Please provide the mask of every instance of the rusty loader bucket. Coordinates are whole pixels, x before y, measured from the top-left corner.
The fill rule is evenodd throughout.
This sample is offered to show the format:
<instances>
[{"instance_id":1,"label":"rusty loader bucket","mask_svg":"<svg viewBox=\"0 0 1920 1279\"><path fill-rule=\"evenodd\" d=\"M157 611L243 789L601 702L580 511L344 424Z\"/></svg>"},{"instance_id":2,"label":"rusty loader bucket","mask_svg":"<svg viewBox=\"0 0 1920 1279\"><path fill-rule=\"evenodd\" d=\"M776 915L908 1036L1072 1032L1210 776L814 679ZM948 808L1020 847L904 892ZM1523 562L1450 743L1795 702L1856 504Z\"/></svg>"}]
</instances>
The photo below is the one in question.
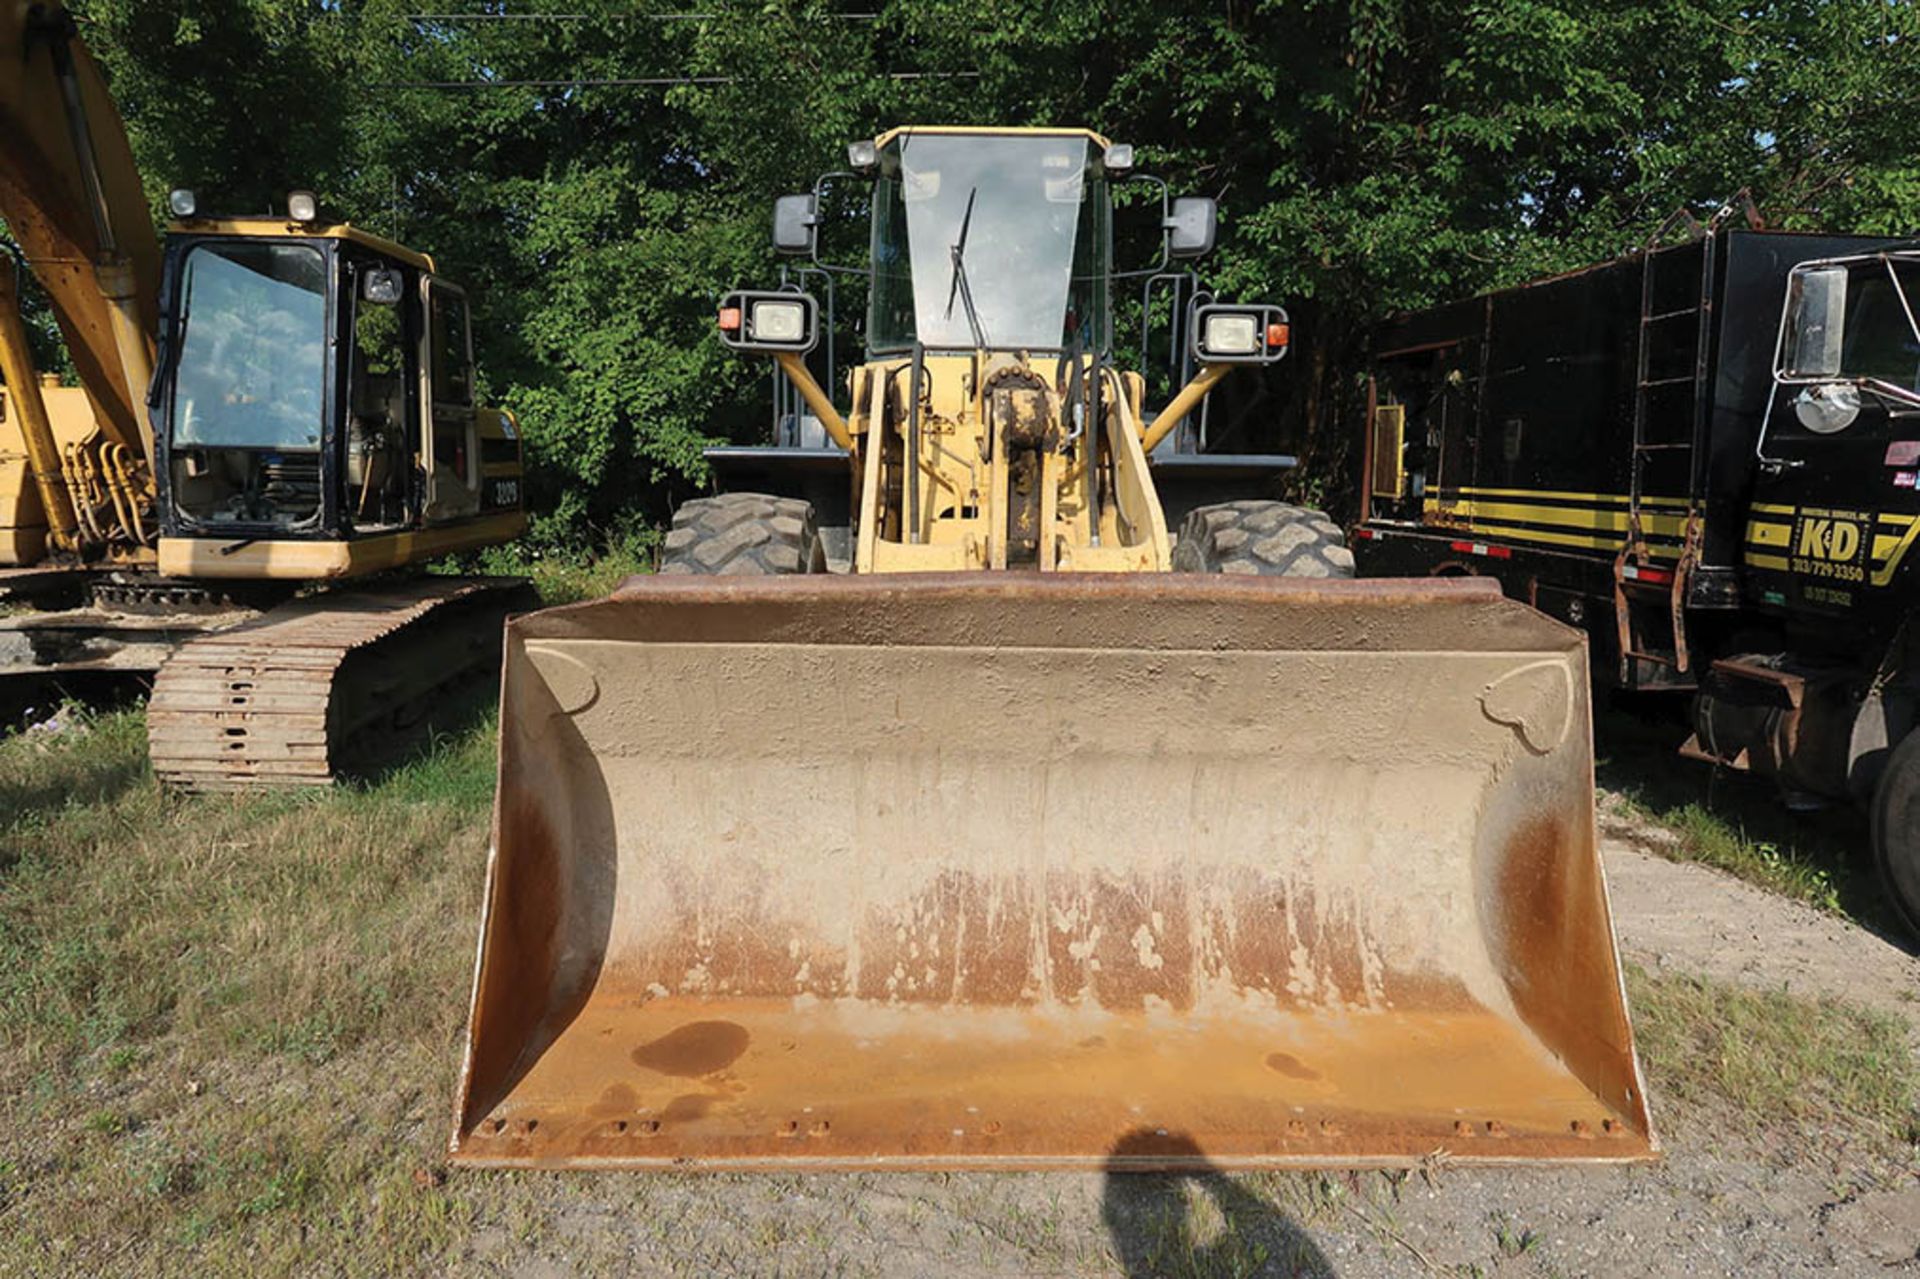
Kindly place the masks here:
<instances>
[{"instance_id":1,"label":"rusty loader bucket","mask_svg":"<svg viewBox=\"0 0 1920 1279\"><path fill-rule=\"evenodd\" d=\"M534 1167L943 1168L1360 1166L1411 1162L1442 1148L1458 1160L1643 1160L1656 1150L1628 1022L1596 842L1584 639L1478 581L1302 581L1216 577L972 574L929 577L641 580L607 600L523 616L508 629L493 853L452 1153L461 1164Z\"/></svg>"}]
</instances>

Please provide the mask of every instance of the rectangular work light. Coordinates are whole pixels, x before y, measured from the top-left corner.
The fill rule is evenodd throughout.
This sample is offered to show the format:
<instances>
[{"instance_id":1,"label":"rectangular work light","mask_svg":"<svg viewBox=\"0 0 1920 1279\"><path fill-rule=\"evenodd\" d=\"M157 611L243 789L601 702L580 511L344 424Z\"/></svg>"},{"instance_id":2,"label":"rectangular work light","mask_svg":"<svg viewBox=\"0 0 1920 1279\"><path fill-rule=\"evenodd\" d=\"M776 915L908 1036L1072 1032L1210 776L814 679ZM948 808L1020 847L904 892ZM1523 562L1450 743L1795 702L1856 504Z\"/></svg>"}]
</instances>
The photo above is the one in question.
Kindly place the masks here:
<instances>
[{"instance_id":1,"label":"rectangular work light","mask_svg":"<svg viewBox=\"0 0 1920 1279\"><path fill-rule=\"evenodd\" d=\"M812 348L817 338L818 304L809 294L795 291L737 291L723 298L719 312L718 326L723 342L736 349L772 352L805 352Z\"/></svg>"},{"instance_id":2,"label":"rectangular work light","mask_svg":"<svg viewBox=\"0 0 1920 1279\"><path fill-rule=\"evenodd\" d=\"M1262 364L1275 362L1284 357L1290 344L1290 324L1284 308L1268 305L1234 305L1210 304L1195 309L1191 327L1193 356L1203 364Z\"/></svg>"}]
</instances>

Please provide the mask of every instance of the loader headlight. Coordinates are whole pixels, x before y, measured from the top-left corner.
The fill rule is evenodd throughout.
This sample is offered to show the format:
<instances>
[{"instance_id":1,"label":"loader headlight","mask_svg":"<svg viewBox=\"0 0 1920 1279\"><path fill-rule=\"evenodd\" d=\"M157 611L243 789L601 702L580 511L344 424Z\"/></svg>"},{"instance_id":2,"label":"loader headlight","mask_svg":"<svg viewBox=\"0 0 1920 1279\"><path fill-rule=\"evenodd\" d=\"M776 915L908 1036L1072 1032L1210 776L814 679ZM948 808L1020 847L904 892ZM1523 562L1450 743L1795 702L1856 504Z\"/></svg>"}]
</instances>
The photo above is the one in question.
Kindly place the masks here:
<instances>
[{"instance_id":1,"label":"loader headlight","mask_svg":"<svg viewBox=\"0 0 1920 1279\"><path fill-rule=\"evenodd\" d=\"M1281 307L1264 305L1248 306L1208 305L1196 309L1192 325L1192 354L1202 363L1271 363L1283 358L1290 344L1290 326L1286 312Z\"/></svg>"},{"instance_id":2,"label":"loader headlight","mask_svg":"<svg viewBox=\"0 0 1920 1279\"><path fill-rule=\"evenodd\" d=\"M721 302L718 326L721 338L728 346L743 350L803 352L812 349L817 337L818 305L809 294L790 291L740 291L727 295Z\"/></svg>"},{"instance_id":3,"label":"loader headlight","mask_svg":"<svg viewBox=\"0 0 1920 1279\"><path fill-rule=\"evenodd\" d=\"M195 218L197 211L197 197L195 192L188 188L178 188L170 191L168 197L168 206L171 215L182 220Z\"/></svg>"},{"instance_id":4,"label":"loader headlight","mask_svg":"<svg viewBox=\"0 0 1920 1279\"><path fill-rule=\"evenodd\" d=\"M317 198L312 191L297 190L290 193L288 199L288 214L290 221L304 223L314 222L317 218Z\"/></svg>"},{"instance_id":5,"label":"loader headlight","mask_svg":"<svg viewBox=\"0 0 1920 1279\"><path fill-rule=\"evenodd\" d=\"M792 344L802 339L805 332L806 308L798 301L775 300L756 302L751 309L751 325L749 336L760 341L784 344Z\"/></svg>"},{"instance_id":6,"label":"loader headlight","mask_svg":"<svg viewBox=\"0 0 1920 1279\"><path fill-rule=\"evenodd\" d=\"M867 139L849 143L847 149L848 164L850 169L863 176L871 175L878 168L878 150L873 140Z\"/></svg>"},{"instance_id":7,"label":"loader headlight","mask_svg":"<svg viewBox=\"0 0 1920 1279\"><path fill-rule=\"evenodd\" d=\"M1209 317L1202 338L1203 347L1209 354L1224 355L1248 355L1257 351L1260 345L1257 320L1251 314L1222 314Z\"/></svg>"}]
</instances>

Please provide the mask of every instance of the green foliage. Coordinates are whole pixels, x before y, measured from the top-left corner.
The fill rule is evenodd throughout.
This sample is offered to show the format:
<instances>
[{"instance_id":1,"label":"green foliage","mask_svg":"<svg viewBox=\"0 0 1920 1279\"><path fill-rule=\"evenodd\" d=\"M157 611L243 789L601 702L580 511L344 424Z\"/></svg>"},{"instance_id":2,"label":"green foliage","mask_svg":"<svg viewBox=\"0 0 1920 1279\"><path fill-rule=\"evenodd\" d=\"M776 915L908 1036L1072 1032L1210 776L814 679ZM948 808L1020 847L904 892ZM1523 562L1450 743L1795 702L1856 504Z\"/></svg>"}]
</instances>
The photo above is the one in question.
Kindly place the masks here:
<instances>
[{"instance_id":1,"label":"green foliage","mask_svg":"<svg viewBox=\"0 0 1920 1279\"><path fill-rule=\"evenodd\" d=\"M209 206L252 208L309 185L336 211L431 252L473 291L485 389L521 417L534 470L530 494L556 540L579 541L635 515L652 519L705 481L701 447L765 430L765 366L725 355L710 335L712 303L727 287L776 279L764 232L771 199L838 165L844 141L899 123L1087 124L1138 146L1144 166L1223 203L1223 246L1206 271L1224 295L1285 301L1307 356L1268 378L1251 443L1302 450L1308 481L1342 491L1357 342L1376 316L1603 259L1642 241L1683 204L1704 217L1745 187L1777 224L1904 232L1920 221L1920 17L1913 6L1873 0L1256 0L1022 5L1003 0L887 0L866 20L805 0L702 6L712 17L661 18L625 6L511 5L534 20L423 19L394 0L74 0L114 84L152 193L191 180Z\"/></svg>"}]
</instances>

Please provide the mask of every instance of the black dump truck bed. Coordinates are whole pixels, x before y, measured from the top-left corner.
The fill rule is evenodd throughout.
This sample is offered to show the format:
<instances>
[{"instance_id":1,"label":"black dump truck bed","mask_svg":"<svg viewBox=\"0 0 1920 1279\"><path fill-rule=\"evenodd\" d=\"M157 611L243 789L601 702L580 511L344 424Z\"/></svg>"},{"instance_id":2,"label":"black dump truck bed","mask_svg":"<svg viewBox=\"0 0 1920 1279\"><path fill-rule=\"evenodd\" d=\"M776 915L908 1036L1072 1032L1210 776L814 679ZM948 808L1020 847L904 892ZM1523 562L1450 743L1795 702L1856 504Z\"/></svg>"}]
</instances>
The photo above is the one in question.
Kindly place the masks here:
<instances>
[{"instance_id":1,"label":"black dump truck bed","mask_svg":"<svg viewBox=\"0 0 1920 1279\"><path fill-rule=\"evenodd\" d=\"M1362 573L1457 571L1492 573L1544 609L1583 624L1615 600L1618 568L1632 581L1668 587L1686 560L1687 607L1805 612L1882 621L1912 608L1903 573L1920 519L1911 473L1920 462L1888 444L1920 436L1920 418L1881 417L1839 437L1812 439L1788 412L1775 411L1769 434L1781 450L1805 452L1800 464L1770 474L1757 455L1761 423L1775 388L1772 369L1789 272L1796 263L1899 247L1887 239L1732 230L1563 276L1396 318L1375 333L1365 512L1355 547ZM1837 550L1849 571L1837 575L1812 563ZM1628 683L1672 682L1629 662ZM1644 554L1623 557L1636 521ZM1840 520L1856 527L1836 533L1808 520ZM1616 627L1595 632L1610 647Z\"/></svg>"},{"instance_id":2,"label":"black dump truck bed","mask_svg":"<svg viewBox=\"0 0 1920 1279\"><path fill-rule=\"evenodd\" d=\"M1589 631L1595 678L1633 688L1690 691L1694 732L1682 753L1770 777L1796 800L1854 799L1872 810L1874 855L1892 899L1920 933L1920 552L1920 241L1715 229L1692 241L1391 320L1373 333L1361 516L1352 544L1361 575L1475 574L1496 577L1510 594Z\"/></svg>"}]
</instances>

